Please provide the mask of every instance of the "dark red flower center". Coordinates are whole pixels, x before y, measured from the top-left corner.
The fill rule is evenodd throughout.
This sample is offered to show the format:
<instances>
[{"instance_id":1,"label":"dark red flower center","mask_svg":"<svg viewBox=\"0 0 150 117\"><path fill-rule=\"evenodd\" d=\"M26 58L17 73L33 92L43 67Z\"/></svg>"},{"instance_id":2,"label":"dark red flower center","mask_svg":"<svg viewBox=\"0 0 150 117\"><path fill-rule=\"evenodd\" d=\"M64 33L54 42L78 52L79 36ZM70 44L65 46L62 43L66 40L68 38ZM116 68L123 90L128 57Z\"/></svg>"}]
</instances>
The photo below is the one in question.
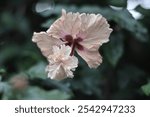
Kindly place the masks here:
<instances>
[{"instance_id":1,"label":"dark red flower center","mask_svg":"<svg viewBox=\"0 0 150 117\"><path fill-rule=\"evenodd\" d=\"M79 43L84 40L83 39L79 37L78 37L74 39L73 38L71 35L67 35L62 39L61 40L68 43L65 44L69 46L73 48L72 49L70 55L72 56L74 54L75 48L80 49L78 50L83 50L84 49L82 45Z\"/></svg>"}]
</instances>

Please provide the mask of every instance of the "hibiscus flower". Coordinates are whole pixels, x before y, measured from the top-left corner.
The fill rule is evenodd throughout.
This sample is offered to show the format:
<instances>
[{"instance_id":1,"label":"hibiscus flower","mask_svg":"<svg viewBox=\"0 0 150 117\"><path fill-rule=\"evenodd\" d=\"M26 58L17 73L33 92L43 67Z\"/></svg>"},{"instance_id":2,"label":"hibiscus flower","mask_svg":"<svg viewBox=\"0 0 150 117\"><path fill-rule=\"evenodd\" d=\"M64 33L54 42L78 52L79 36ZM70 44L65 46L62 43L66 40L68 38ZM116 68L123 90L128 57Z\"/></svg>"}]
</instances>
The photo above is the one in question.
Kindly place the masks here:
<instances>
[{"instance_id":1,"label":"hibiscus flower","mask_svg":"<svg viewBox=\"0 0 150 117\"><path fill-rule=\"evenodd\" d=\"M48 77L50 77L52 79L56 79L60 80L68 77L71 78L73 78L73 75L72 70L73 72L78 65L78 59L74 56L70 56L71 48L69 46L61 45L60 47L56 46L53 46L52 53L48 58L49 62L49 64L46 69L46 70L48 73Z\"/></svg>"},{"instance_id":2,"label":"hibiscus flower","mask_svg":"<svg viewBox=\"0 0 150 117\"><path fill-rule=\"evenodd\" d=\"M72 56L74 53L75 50L87 63L90 68L97 68L100 64L102 62L102 58L100 54L99 53L99 47L104 43L108 42L109 40L110 33L112 32L112 29L110 28L108 23L104 17L101 16L103 15L97 14L98 15L93 14L89 14L81 13L83 14L69 12L67 14L65 10L62 10L62 16L53 23L47 31L48 36L49 35L51 35L55 38L60 40L66 44L67 45L71 47L71 51L70 55Z\"/></svg>"},{"instance_id":3,"label":"hibiscus flower","mask_svg":"<svg viewBox=\"0 0 150 117\"><path fill-rule=\"evenodd\" d=\"M48 77L50 77L53 79L62 79L68 77L73 77L73 75L72 71L77 67L78 63L78 61L74 54L75 51L85 60L90 68L96 68L100 65L102 61L102 57L99 53L99 48L102 44L107 42L109 41L109 37L112 30L109 26L108 22L106 20L102 15L98 14L97 15L93 14L89 14L81 13L83 14L69 12L67 14L65 10L62 10L62 16L55 21L46 32L34 33L33 36L32 41L36 43L37 43L37 45L41 50L44 56L48 59L49 63L49 64L46 69L48 73Z\"/></svg>"}]
</instances>

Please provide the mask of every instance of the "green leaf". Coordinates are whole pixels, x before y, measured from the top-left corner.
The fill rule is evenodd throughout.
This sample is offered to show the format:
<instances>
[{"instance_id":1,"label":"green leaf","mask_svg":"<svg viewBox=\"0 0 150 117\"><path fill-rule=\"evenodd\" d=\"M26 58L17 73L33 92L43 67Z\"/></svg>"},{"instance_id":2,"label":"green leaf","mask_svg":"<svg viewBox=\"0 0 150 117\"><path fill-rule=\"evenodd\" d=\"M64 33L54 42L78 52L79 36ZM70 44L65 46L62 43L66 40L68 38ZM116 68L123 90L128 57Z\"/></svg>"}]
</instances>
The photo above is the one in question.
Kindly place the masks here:
<instances>
[{"instance_id":1,"label":"green leaf","mask_svg":"<svg viewBox=\"0 0 150 117\"><path fill-rule=\"evenodd\" d=\"M75 73L75 75L74 79L71 80L70 78L70 82L67 82L67 86L69 83L70 88L75 91L82 93L82 94L90 96L93 95L98 98L101 98L102 94L101 96L101 89L99 88L100 84L100 82L101 74L100 74L98 69L89 69L91 68L87 67L87 64L80 64L80 66L79 71L78 69Z\"/></svg>"},{"instance_id":2,"label":"green leaf","mask_svg":"<svg viewBox=\"0 0 150 117\"><path fill-rule=\"evenodd\" d=\"M31 77L29 78L47 78L47 75L45 71L46 65L44 62L41 62L37 64L36 65L31 67L26 73Z\"/></svg>"},{"instance_id":3,"label":"green leaf","mask_svg":"<svg viewBox=\"0 0 150 117\"><path fill-rule=\"evenodd\" d=\"M3 94L2 99L7 100L8 98L9 100L12 94L13 94L12 91L10 84L7 82L0 82L0 92Z\"/></svg>"},{"instance_id":4,"label":"green leaf","mask_svg":"<svg viewBox=\"0 0 150 117\"><path fill-rule=\"evenodd\" d=\"M127 5L127 0L109 0L109 2L108 0L109 4L114 5L112 6L122 7L126 7Z\"/></svg>"},{"instance_id":5,"label":"green leaf","mask_svg":"<svg viewBox=\"0 0 150 117\"><path fill-rule=\"evenodd\" d=\"M0 75L4 74L6 71L4 69L0 69Z\"/></svg>"},{"instance_id":6,"label":"green leaf","mask_svg":"<svg viewBox=\"0 0 150 117\"><path fill-rule=\"evenodd\" d=\"M145 16L146 14L146 16L150 16L150 9L146 9L142 8L144 7L138 6L134 9L137 11L141 13Z\"/></svg>"},{"instance_id":7,"label":"green leaf","mask_svg":"<svg viewBox=\"0 0 150 117\"><path fill-rule=\"evenodd\" d=\"M9 46L9 49L8 47L4 47L3 50L0 50L0 64L5 62L6 60L11 58L18 55L16 54L19 53L19 47L17 46Z\"/></svg>"},{"instance_id":8,"label":"green leaf","mask_svg":"<svg viewBox=\"0 0 150 117\"><path fill-rule=\"evenodd\" d=\"M148 40L148 36L146 35L148 35L148 31L139 21L135 20L127 10L123 10L121 11L117 11L114 17L115 18L111 18L114 20L123 28L130 32L132 32L130 33L136 37L136 39L138 39L139 41L146 42Z\"/></svg>"},{"instance_id":9,"label":"green leaf","mask_svg":"<svg viewBox=\"0 0 150 117\"><path fill-rule=\"evenodd\" d=\"M122 68L121 66L117 72L118 82L119 89L123 90L122 89L128 90L126 89L131 89L131 87L135 87L133 86L140 84L138 85L142 85L140 83L143 81L141 80L145 80L146 76L145 72L144 71L140 69L135 66L126 64L127 65L123 65Z\"/></svg>"},{"instance_id":10,"label":"green leaf","mask_svg":"<svg viewBox=\"0 0 150 117\"><path fill-rule=\"evenodd\" d=\"M49 28L51 25L55 20L53 19L49 19L51 20L48 20L45 22L40 25L45 28Z\"/></svg>"},{"instance_id":11,"label":"green leaf","mask_svg":"<svg viewBox=\"0 0 150 117\"><path fill-rule=\"evenodd\" d=\"M0 29L7 30L5 31L13 30L17 30L17 31L22 33L26 36L28 36L32 33L30 33L29 23L27 19L23 15L18 13L14 14L11 13L7 11L6 12L2 12L1 17L0 15L1 19L0 22L1 26Z\"/></svg>"},{"instance_id":12,"label":"green leaf","mask_svg":"<svg viewBox=\"0 0 150 117\"><path fill-rule=\"evenodd\" d=\"M142 91L148 96L150 96L150 82L146 84L141 87Z\"/></svg>"},{"instance_id":13,"label":"green leaf","mask_svg":"<svg viewBox=\"0 0 150 117\"><path fill-rule=\"evenodd\" d=\"M25 89L21 90L14 90L11 86L4 84L3 88L2 85L0 88L4 90L3 92L4 92L2 99L7 100L5 99L9 100L7 99L27 100L61 100L70 99L72 97L72 93L69 93L65 92L55 89L50 91L46 91L37 87L34 87L30 86Z\"/></svg>"},{"instance_id":14,"label":"green leaf","mask_svg":"<svg viewBox=\"0 0 150 117\"><path fill-rule=\"evenodd\" d=\"M24 99L31 99L29 100L34 99L42 99L47 100L45 99L50 100L62 100L71 98L71 95L65 92L55 89L56 90L46 91L41 89L37 87L29 87L25 92L21 98Z\"/></svg>"},{"instance_id":15,"label":"green leaf","mask_svg":"<svg viewBox=\"0 0 150 117\"><path fill-rule=\"evenodd\" d=\"M110 39L110 42L104 46L104 55L107 59L111 65L115 67L117 64L119 60L122 56L124 51L123 39L121 34L114 34L116 35L112 35Z\"/></svg>"}]
</instances>

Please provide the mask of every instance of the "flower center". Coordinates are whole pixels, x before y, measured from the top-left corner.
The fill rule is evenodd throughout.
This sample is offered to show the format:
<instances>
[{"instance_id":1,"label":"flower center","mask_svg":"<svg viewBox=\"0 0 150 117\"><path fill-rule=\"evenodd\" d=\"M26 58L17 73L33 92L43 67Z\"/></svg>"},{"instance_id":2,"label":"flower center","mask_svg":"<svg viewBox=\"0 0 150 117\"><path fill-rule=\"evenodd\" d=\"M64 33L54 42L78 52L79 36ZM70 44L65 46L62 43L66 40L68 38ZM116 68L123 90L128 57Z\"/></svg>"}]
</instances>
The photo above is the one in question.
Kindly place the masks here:
<instances>
[{"instance_id":1,"label":"flower center","mask_svg":"<svg viewBox=\"0 0 150 117\"><path fill-rule=\"evenodd\" d=\"M83 50L84 48L80 43L82 40L83 42L83 39L79 37L78 37L74 39L73 38L71 35L67 35L65 36L63 41L68 42L65 44L69 46L73 48L72 49L70 55L72 56L74 54L75 48L80 49L78 50ZM62 40L62 39L61 38L61 40Z\"/></svg>"}]
</instances>

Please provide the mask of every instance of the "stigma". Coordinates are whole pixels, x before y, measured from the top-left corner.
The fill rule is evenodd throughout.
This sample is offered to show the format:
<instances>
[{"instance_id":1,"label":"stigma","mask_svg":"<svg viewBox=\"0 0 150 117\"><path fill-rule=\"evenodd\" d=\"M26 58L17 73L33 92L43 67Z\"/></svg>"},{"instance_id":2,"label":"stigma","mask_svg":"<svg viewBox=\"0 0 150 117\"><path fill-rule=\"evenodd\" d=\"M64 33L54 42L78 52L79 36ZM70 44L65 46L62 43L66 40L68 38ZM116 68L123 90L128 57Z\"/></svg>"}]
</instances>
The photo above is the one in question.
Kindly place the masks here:
<instances>
[{"instance_id":1,"label":"stigma","mask_svg":"<svg viewBox=\"0 0 150 117\"><path fill-rule=\"evenodd\" d=\"M62 39L61 40L67 43L64 45L69 46L71 47L71 51L70 56L73 56L74 54L75 49L82 50L80 51L84 50L83 44L82 46L80 43L81 42L84 40L80 37L74 38L70 35L67 35Z\"/></svg>"}]
</instances>

